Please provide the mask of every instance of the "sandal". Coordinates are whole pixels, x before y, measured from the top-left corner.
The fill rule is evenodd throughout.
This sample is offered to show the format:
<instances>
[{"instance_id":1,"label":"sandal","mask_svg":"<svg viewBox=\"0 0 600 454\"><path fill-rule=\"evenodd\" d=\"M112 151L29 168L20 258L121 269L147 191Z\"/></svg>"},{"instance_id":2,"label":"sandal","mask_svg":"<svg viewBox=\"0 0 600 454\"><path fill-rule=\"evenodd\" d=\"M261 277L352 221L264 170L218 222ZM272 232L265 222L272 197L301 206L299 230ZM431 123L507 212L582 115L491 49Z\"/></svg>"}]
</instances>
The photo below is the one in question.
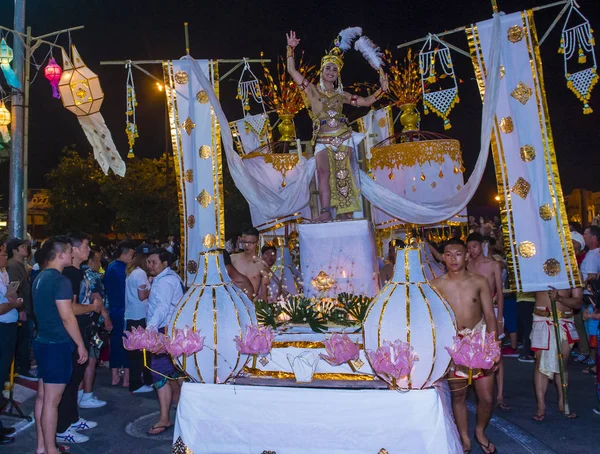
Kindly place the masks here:
<instances>
[{"instance_id":1,"label":"sandal","mask_svg":"<svg viewBox=\"0 0 600 454\"><path fill-rule=\"evenodd\" d=\"M534 421L541 422L543 422L545 418L545 414L534 414L531 419Z\"/></svg>"},{"instance_id":2,"label":"sandal","mask_svg":"<svg viewBox=\"0 0 600 454\"><path fill-rule=\"evenodd\" d=\"M491 439L490 441L488 438L488 442L487 445L485 445L478 440L477 436L474 436L475 440L479 445L482 450L485 454L493 454L497 453L497 450L495 446L494 445L493 451L490 451L490 445L492 445Z\"/></svg>"},{"instance_id":3,"label":"sandal","mask_svg":"<svg viewBox=\"0 0 600 454\"><path fill-rule=\"evenodd\" d=\"M147 431L147 435L152 436L154 436L162 434L173 427L173 424L172 424L168 426L159 426L155 425L153 426ZM152 432L152 431L160 430L157 432Z\"/></svg>"}]
</instances>

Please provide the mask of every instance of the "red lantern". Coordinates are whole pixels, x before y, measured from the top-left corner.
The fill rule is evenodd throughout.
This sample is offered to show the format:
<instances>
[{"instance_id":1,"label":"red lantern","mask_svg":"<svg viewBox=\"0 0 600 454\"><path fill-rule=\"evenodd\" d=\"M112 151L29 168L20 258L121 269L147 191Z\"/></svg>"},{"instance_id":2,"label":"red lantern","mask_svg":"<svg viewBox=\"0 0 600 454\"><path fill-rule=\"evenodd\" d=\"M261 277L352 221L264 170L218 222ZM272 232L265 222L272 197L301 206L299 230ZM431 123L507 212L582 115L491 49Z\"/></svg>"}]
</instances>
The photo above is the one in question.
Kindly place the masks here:
<instances>
[{"instance_id":1,"label":"red lantern","mask_svg":"<svg viewBox=\"0 0 600 454\"><path fill-rule=\"evenodd\" d=\"M53 97L60 98L60 94L58 89L58 85L63 71L61 67L57 64L54 58L51 58L48 64L44 70L44 74L50 83L52 87Z\"/></svg>"}]
</instances>

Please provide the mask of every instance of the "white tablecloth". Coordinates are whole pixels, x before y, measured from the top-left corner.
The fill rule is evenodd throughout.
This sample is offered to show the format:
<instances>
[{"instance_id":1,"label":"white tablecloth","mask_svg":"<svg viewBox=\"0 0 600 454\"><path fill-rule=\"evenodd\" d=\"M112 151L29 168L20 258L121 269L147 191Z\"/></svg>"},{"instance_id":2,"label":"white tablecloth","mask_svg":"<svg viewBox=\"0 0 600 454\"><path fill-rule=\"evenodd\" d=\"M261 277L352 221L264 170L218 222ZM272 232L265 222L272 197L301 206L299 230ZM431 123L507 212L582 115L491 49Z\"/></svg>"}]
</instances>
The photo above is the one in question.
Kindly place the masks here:
<instances>
[{"instance_id":1,"label":"white tablecloth","mask_svg":"<svg viewBox=\"0 0 600 454\"><path fill-rule=\"evenodd\" d=\"M261 454L265 451L280 454L378 454L383 448L391 454L407 453L462 453L459 436L442 393L437 389L417 390L404 393L387 390L360 390L200 384L184 383L178 408L173 442L183 443L193 453Z\"/></svg>"}]
</instances>

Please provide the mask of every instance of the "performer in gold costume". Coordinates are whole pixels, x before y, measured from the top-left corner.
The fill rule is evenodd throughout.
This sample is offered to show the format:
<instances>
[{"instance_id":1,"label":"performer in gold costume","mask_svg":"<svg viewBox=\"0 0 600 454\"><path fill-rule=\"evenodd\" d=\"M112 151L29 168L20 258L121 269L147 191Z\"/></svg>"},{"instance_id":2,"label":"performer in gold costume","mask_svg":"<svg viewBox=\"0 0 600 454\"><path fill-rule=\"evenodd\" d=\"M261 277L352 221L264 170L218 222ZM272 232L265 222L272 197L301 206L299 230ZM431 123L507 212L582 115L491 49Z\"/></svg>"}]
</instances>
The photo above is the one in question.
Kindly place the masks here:
<instances>
[{"instance_id":1,"label":"performer in gold costume","mask_svg":"<svg viewBox=\"0 0 600 454\"><path fill-rule=\"evenodd\" d=\"M335 46L321 59L320 80L317 86L308 82L295 66L294 51L300 41L293 30L287 34L287 69L294 81L302 91L313 123L313 143L315 147L317 176L320 205L320 214L315 221L331 221L335 213L342 219L350 218L352 213L361 209L358 168L356 160L356 148L364 137L360 134L353 132L348 121L342 112L343 104L369 107L381 98L388 88L387 78L381 67L378 50L368 38L363 37L359 40L363 47L356 46L379 72L381 88L366 98L351 94L343 90L340 75L343 65L343 52L350 49L352 40L362 34L362 30L357 27L343 30L335 41ZM380 63L374 64L371 57Z\"/></svg>"}]
</instances>

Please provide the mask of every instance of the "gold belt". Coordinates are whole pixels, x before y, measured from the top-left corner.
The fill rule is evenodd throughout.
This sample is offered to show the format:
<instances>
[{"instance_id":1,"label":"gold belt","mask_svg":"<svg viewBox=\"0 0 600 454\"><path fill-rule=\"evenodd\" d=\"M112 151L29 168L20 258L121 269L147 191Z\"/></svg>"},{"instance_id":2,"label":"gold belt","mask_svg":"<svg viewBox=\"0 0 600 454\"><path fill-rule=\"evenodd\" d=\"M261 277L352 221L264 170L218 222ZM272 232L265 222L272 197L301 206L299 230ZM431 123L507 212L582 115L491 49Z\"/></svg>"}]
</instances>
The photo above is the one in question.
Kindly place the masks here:
<instances>
[{"instance_id":1,"label":"gold belt","mask_svg":"<svg viewBox=\"0 0 600 454\"><path fill-rule=\"evenodd\" d=\"M333 145L337 147L341 145L345 141L350 138L352 134L352 130L348 130L343 133L337 136L317 136L317 143L324 144L329 145L327 144Z\"/></svg>"},{"instance_id":2,"label":"gold belt","mask_svg":"<svg viewBox=\"0 0 600 454\"><path fill-rule=\"evenodd\" d=\"M534 314L543 317L552 317L552 315L551 311L546 310L542 309L534 308ZM568 319L573 318L573 313L571 312L564 312L557 310L557 315L559 319Z\"/></svg>"}]
</instances>

